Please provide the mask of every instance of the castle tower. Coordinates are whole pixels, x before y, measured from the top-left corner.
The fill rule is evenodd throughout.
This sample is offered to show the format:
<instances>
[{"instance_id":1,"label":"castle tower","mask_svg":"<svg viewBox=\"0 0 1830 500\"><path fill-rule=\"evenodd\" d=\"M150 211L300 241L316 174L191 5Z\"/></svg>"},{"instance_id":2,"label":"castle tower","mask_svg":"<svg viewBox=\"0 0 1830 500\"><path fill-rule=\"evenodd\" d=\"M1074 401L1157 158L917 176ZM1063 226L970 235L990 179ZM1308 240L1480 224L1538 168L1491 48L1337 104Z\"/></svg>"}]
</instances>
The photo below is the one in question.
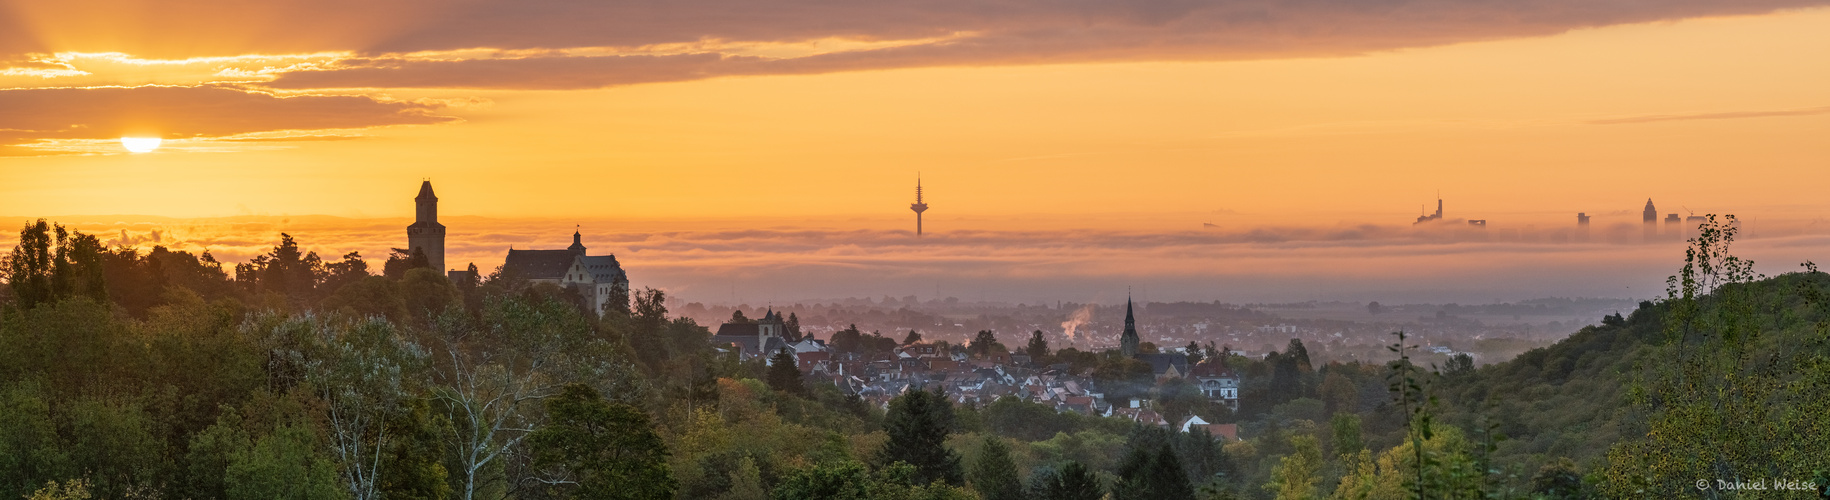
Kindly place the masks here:
<instances>
[{"instance_id":1,"label":"castle tower","mask_svg":"<svg viewBox=\"0 0 1830 500\"><path fill-rule=\"evenodd\" d=\"M1138 354L1140 341L1139 336L1136 330L1132 303L1129 297L1127 299L1127 309L1124 329L1120 339L1121 351L1125 357L1133 357Z\"/></svg>"},{"instance_id":2,"label":"castle tower","mask_svg":"<svg viewBox=\"0 0 1830 500\"><path fill-rule=\"evenodd\" d=\"M446 228L437 221L438 214L437 207L438 200L428 180L423 182L416 199L416 222L407 227L409 253L416 250L425 254L432 269L443 275L446 271L444 255Z\"/></svg>"},{"instance_id":3,"label":"castle tower","mask_svg":"<svg viewBox=\"0 0 1830 500\"><path fill-rule=\"evenodd\" d=\"M575 226L575 231L572 244L567 249L578 255L585 255L586 251L586 247L582 243L580 230Z\"/></svg>"},{"instance_id":4,"label":"castle tower","mask_svg":"<svg viewBox=\"0 0 1830 500\"><path fill-rule=\"evenodd\" d=\"M1658 232L1658 213L1651 199L1649 197L1643 211L1643 234L1645 242L1652 242L1657 240Z\"/></svg>"},{"instance_id":5,"label":"castle tower","mask_svg":"<svg viewBox=\"0 0 1830 500\"><path fill-rule=\"evenodd\" d=\"M911 208L917 215L917 236L922 236L922 214L929 206L923 202L922 195L922 189L919 177L918 176L917 191L917 199L915 203L911 204Z\"/></svg>"}]
</instances>

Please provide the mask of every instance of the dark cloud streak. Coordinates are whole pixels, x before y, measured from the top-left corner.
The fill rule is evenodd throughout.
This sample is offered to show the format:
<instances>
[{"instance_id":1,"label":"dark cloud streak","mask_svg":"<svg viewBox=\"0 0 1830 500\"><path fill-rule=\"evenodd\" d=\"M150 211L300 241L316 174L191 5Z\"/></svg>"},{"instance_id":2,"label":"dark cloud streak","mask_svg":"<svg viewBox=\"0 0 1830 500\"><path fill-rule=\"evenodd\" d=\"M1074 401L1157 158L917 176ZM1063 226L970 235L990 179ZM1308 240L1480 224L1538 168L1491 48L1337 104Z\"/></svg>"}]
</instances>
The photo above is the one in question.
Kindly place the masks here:
<instances>
[{"instance_id":1,"label":"dark cloud streak","mask_svg":"<svg viewBox=\"0 0 1830 500\"><path fill-rule=\"evenodd\" d=\"M392 125L444 123L455 119L434 114L442 105L385 101L363 96L311 95L285 97L218 86L177 87L145 86L137 87L0 89L0 148L49 139L113 139L129 134L154 134L167 138L204 138L286 130L348 129Z\"/></svg>"}]
</instances>

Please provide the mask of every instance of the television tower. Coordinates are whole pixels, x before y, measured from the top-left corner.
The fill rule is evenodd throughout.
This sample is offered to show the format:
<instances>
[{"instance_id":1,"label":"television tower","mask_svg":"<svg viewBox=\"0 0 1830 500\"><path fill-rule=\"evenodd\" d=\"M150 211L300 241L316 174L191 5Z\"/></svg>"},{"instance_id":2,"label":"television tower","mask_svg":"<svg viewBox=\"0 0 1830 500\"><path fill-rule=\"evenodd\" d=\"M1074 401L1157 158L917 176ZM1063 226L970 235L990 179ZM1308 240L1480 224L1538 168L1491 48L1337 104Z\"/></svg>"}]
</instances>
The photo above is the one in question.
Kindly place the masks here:
<instances>
[{"instance_id":1,"label":"television tower","mask_svg":"<svg viewBox=\"0 0 1830 500\"><path fill-rule=\"evenodd\" d=\"M919 176L916 191L917 197L916 202L909 206L917 215L917 236L922 236L922 214L929 206L922 201L922 189Z\"/></svg>"}]
</instances>

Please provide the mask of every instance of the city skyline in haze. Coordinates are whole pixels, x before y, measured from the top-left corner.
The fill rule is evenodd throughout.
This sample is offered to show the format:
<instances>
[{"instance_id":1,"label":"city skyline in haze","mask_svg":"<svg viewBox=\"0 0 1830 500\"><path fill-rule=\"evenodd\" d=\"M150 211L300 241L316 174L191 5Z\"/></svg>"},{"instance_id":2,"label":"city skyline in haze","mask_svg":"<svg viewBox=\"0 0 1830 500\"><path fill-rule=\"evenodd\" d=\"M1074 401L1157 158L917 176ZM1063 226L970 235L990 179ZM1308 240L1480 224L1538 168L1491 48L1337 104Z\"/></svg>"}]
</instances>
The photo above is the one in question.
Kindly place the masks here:
<instances>
[{"instance_id":1,"label":"city skyline in haze","mask_svg":"<svg viewBox=\"0 0 1830 500\"><path fill-rule=\"evenodd\" d=\"M1029 2L1006 18L919 4L870 6L893 11L826 11L794 1L781 7L829 23L799 24L780 17L734 26L700 2L656 7L669 22L617 31L516 28L622 18L621 5L524 8L488 1L438 17L416 16L417 4L342 10L284 2L248 6L219 30L186 29L217 18L199 6L71 12L57 4L13 3L1 25L0 57L0 215L16 222L43 217L120 241L147 241L155 231L228 260L249 259L287 230L322 255L386 256L410 211L410 182L434 179L452 244L447 267L495 265L509 245L559 249L577 224L593 247L626 254L632 282L710 297L735 287L796 297L904 295L936 287L1084 301L1093 290L1150 282L1161 298L1264 300L1410 294L1420 297L1655 296L1683 257L1675 243L1641 246L1641 204L1654 197L1666 213L1740 215L1745 249L1771 274L1830 250L1830 204L1817 189L1830 179L1830 106L1822 97L1830 65L1808 55L1830 51L1830 10L1820 2L1693 2L1600 12L1559 0L1502 4L1425 4L1398 20L1348 9L1298 13L1240 32L1224 21L1249 3L1194 2L1179 10L1127 4L1070 17ZM1444 196L1447 219L1487 220L1481 237L1411 232L1415 203ZM914 173L944 185L945 209L921 214L922 246L910 246L908 180ZM1590 219L1588 242L1574 241L1578 212ZM301 19L320 20L331 32L295 29Z\"/></svg>"}]
</instances>

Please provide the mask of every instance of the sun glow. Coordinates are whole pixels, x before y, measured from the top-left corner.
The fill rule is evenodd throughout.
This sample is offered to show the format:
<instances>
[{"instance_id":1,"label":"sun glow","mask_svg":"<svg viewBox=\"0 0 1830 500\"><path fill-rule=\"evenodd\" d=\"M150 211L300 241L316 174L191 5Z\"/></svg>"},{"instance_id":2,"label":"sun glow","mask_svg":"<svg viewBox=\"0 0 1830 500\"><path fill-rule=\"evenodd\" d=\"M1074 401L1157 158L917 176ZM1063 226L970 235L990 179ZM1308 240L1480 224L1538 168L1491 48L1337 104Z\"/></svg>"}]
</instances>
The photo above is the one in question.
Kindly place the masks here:
<instances>
[{"instance_id":1,"label":"sun glow","mask_svg":"<svg viewBox=\"0 0 1830 500\"><path fill-rule=\"evenodd\" d=\"M126 137L122 137L120 140L123 146L129 151L133 153L147 153L157 149L160 145L163 139L156 137L146 138Z\"/></svg>"}]
</instances>

